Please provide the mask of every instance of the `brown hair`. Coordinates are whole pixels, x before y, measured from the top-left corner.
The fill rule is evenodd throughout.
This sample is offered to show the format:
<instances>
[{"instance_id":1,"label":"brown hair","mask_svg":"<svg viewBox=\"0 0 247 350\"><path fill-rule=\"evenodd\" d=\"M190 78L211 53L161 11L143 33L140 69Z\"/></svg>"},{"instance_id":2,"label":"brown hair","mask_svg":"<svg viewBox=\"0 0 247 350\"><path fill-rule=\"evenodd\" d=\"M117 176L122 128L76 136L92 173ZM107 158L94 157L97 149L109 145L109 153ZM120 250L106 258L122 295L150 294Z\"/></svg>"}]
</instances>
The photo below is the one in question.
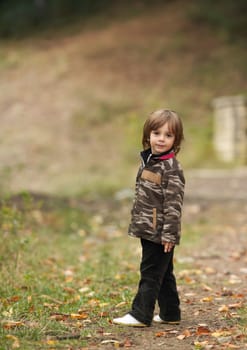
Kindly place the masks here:
<instances>
[{"instance_id":1,"label":"brown hair","mask_svg":"<svg viewBox=\"0 0 247 350\"><path fill-rule=\"evenodd\" d=\"M150 137L151 131L157 130L161 127L166 123L168 123L169 128L171 132L175 135L175 139L173 148L176 155L179 152L181 143L184 138L182 121L175 111L169 110L163 109L165 110L158 110L151 113L145 123L143 128L143 132L142 143L144 150L150 148Z\"/></svg>"}]
</instances>

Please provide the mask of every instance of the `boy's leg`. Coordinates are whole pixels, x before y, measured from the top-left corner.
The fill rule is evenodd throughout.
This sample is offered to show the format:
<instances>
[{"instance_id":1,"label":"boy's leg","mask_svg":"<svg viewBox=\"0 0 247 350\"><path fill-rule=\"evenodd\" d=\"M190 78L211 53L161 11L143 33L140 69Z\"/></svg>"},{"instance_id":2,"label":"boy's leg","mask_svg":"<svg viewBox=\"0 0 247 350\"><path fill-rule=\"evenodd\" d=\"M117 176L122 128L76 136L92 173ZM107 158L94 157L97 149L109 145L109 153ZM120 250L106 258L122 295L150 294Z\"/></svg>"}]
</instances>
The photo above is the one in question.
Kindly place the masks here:
<instances>
[{"instance_id":1,"label":"boy's leg","mask_svg":"<svg viewBox=\"0 0 247 350\"><path fill-rule=\"evenodd\" d=\"M158 302L160 309L160 318L165 321L169 321L173 322L175 321L179 321L181 317L180 306L179 308L180 303L176 283L176 279L173 272L173 251L172 253L172 257L170 261L162 282L158 297Z\"/></svg>"},{"instance_id":2,"label":"boy's leg","mask_svg":"<svg viewBox=\"0 0 247 350\"><path fill-rule=\"evenodd\" d=\"M162 281L170 263L172 259L173 253L164 253L164 249L162 245L158 244L152 242L147 240L141 239L142 247L142 259L140 267L141 278L140 279L138 291L133 301L132 305L132 309L129 313L139 321L145 324L150 325L152 321L155 304L158 297Z\"/></svg>"}]
</instances>

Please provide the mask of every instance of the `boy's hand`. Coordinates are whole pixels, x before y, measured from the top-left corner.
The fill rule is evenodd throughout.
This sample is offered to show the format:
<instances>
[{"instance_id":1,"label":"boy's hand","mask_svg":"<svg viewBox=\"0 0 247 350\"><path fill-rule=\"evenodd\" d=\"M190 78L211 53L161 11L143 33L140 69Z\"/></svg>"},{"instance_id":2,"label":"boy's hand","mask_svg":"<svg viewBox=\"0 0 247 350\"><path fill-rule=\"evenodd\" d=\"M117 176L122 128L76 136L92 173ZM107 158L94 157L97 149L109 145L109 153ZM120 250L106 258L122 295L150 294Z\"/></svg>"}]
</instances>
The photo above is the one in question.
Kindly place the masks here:
<instances>
[{"instance_id":1,"label":"boy's hand","mask_svg":"<svg viewBox=\"0 0 247 350\"><path fill-rule=\"evenodd\" d=\"M174 245L174 243L170 242L165 242L163 243L164 247L164 251L165 253L169 252L173 249Z\"/></svg>"}]
</instances>

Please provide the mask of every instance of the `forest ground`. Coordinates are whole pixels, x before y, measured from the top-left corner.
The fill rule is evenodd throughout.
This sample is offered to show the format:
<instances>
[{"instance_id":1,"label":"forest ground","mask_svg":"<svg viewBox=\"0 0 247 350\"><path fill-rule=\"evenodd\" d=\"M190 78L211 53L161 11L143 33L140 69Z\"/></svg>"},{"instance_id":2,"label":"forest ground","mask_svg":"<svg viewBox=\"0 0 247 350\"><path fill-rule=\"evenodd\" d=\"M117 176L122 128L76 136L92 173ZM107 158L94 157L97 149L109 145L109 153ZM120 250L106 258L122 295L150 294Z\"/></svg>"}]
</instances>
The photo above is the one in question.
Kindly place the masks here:
<instances>
[{"instance_id":1,"label":"forest ground","mask_svg":"<svg viewBox=\"0 0 247 350\"><path fill-rule=\"evenodd\" d=\"M173 326L152 324L149 328L138 329L113 325L110 338L118 340L121 346L141 350L174 349L178 350L201 349L247 349L246 327L247 323L246 310L247 280L247 237L246 233L247 227L247 191L242 186L246 186L246 168L238 171L224 171L220 172L202 171L191 172L188 177L188 187L184 211L184 223L193 227L195 237L183 246L183 241L177 251L176 259L178 263L186 263L188 268L178 272L179 288L181 300L182 320L180 326ZM99 348L106 349L114 348L112 343L106 344ZM197 231L200 227L202 222L206 223L202 232ZM99 349L98 345L89 347L89 349ZM196 238L199 234L200 239Z\"/></svg>"}]
</instances>

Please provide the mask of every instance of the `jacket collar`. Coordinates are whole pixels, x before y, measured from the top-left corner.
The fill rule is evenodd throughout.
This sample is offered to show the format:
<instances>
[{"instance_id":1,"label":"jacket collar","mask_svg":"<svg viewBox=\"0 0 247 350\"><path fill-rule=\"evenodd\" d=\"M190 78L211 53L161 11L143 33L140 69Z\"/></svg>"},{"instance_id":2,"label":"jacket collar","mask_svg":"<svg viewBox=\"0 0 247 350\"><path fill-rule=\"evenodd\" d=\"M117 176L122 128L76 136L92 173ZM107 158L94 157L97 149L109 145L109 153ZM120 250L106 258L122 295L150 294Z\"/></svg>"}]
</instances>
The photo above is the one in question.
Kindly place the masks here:
<instances>
[{"instance_id":1,"label":"jacket collar","mask_svg":"<svg viewBox=\"0 0 247 350\"><path fill-rule=\"evenodd\" d=\"M151 149L151 148L145 150L140 153L142 160L144 164L148 164L147 163L151 158L155 160L165 160L170 159L175 157L175 153L174 153L173 149L171 149L167 151L160 154L152 154Z\"/></svg>"}]
</instances>

